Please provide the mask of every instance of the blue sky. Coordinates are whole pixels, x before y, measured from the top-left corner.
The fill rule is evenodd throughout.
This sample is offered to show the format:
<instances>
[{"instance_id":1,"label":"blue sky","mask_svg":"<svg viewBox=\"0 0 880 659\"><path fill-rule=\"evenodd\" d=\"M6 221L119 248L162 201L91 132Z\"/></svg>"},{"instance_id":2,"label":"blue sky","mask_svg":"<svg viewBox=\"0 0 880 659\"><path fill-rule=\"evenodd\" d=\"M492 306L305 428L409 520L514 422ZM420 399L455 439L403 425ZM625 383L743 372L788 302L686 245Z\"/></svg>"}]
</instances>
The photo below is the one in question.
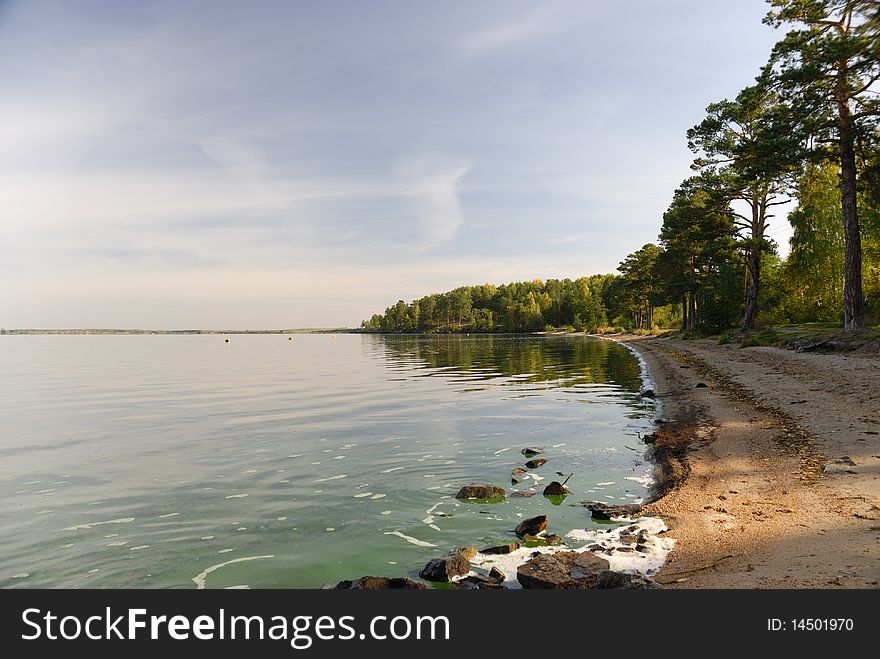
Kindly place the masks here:
<instances>
[{"instance_id":1,"label":"blue sky","mask_svg":"<svg viewBox=\"0 0 880 659\"><path fill-rule=\"evenodd\" d=\"M663 212L692 160L683 135L710 102L734 95L758 73L778 35L760 22L767 9L763 0L711 0L397 2L168 2L0 1L0 196L0 281L4 281L0 327L214 327L247 328L354 325L393 302L462 285L612 272L627 253L656 238ZM783 220L769 231L784 244Z\"/></svg>"}]
</instances>

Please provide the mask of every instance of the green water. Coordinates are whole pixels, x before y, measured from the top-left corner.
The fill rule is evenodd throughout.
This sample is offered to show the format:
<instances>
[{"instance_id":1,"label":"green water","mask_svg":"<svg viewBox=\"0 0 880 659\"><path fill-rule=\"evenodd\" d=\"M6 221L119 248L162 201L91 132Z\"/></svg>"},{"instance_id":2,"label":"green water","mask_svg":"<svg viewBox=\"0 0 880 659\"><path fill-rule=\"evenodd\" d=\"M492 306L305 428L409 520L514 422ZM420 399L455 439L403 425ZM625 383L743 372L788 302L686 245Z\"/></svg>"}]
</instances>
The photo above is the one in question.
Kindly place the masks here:
<instances>
[{"instance_id":1,"label":"green water","mask_svg":"<svg viewBox=\"0 0 880 659\"><path fill-rule=\"evenodd\" d=\"M193 578L209 587L313 587L364 575L415 575L428 559L459 545L513 541L510 531L524 517L548 513L550 531L560 534L592 526L581 499L633 502L646 495L645 478L650 472L636 434L649 427L653 407L638 398L641 381L638 361L620 344L582 337L308 335L233 336L227 345L222 336L0 336L0 587L129 587L196 588ZM460 486L476 480L538 491L538 495L493 505L461 503L452 498ZM510 486L510 469L523 464L522 447L543 446L548 463L534 472L545 480ZM572 473L571 496L559 503L539 495L557 472Z\"/></svg>"}]
</instances>

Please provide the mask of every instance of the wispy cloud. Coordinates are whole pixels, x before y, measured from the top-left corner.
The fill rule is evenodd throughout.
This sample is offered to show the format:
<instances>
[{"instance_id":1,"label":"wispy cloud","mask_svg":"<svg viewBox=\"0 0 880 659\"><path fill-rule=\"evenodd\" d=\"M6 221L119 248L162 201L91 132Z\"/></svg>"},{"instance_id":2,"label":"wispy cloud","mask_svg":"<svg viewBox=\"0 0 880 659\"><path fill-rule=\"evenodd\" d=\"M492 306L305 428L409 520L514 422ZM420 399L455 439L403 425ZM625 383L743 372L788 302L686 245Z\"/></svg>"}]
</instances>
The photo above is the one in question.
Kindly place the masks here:
<instances>
[{"instance_id":1,"label":"wispy cloud","mask_svg":"<svg viewBox=\"0 0 880 659\"><path fill-rule=\"evenodd\" d=\"M546 5L538 8L504 20L503 22L472 32L458 43L460 50L469 54L480 54L509 47L514 45L532 40L549 32L553 25L551 20L556 12L552 6Z\"/></svg>"}]
</instances>

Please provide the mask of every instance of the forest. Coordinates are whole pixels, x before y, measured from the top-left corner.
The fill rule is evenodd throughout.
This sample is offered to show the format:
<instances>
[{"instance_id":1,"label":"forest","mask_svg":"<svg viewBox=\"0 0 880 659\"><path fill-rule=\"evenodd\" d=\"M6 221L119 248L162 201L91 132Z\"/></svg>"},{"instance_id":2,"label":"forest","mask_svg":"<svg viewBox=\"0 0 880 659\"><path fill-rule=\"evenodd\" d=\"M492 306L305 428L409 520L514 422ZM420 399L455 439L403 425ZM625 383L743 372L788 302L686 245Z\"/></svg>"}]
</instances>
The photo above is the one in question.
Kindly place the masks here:
<instances>
[{"instance_id":1,"label":"forest","mask_svg":"<svg viewBox=\"0 0 880 659\"><path fill-rule=\"evenodd\" d=\"M857 331L880 320L880 0L769 0L770 10L763 21L783 34L751 85L725 99L709 103L703 119L686 133L687 146L694 154L692 173L672 192L669 207L658 219L658 238L623 258L616 273L578 278L463 287L408 302L402 300L362 323L363 330L387 332L526 332L554 328L594 331L609 327L642 332L675 327L689 333L716 334L733 327L749 332L757 327L821 321L839 323L843 331ZM793 231L786 258L781 258L770 222L785 213Z\"/></svg>"}]
</instances>

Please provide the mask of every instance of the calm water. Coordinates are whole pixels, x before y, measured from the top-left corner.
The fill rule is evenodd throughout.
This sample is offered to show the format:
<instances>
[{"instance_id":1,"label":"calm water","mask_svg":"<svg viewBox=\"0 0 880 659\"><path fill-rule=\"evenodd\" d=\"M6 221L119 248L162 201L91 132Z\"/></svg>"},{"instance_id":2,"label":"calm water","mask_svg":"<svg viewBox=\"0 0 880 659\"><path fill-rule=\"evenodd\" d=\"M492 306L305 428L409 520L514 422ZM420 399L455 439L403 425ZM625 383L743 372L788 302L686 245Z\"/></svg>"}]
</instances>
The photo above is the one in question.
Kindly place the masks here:
<instances>
[{"instance_id":1,"label":"calm water","mask_svg":"<svg viewBox=\"0 0 880 659\"><path fill-rule=\"evenodd\" d=\"M155 336L2 336L0 342L0 587L196 587L194 580L209 587L313 587L366 574L414 575L428 559L458 545L512 541L510 530L524 517L548 513L553 533L591 527L589 513L577 504L584 499L634 501L645 496L646 465L636 433L648 428L653 408L637 396L641 384L639 363L621 344L580 337L389 337L362 335L233 336L227 345L220 336ZM522 446L543 446L550 461L536 472L544 482L525 481L515 489L542 488L559 472L575 474L569 482L572 495L558 507L540 495L493 505L459 503L452 497L461 485L477 480L509 485L510 469L523 463Z\"/></svg>"}]
</instances>

